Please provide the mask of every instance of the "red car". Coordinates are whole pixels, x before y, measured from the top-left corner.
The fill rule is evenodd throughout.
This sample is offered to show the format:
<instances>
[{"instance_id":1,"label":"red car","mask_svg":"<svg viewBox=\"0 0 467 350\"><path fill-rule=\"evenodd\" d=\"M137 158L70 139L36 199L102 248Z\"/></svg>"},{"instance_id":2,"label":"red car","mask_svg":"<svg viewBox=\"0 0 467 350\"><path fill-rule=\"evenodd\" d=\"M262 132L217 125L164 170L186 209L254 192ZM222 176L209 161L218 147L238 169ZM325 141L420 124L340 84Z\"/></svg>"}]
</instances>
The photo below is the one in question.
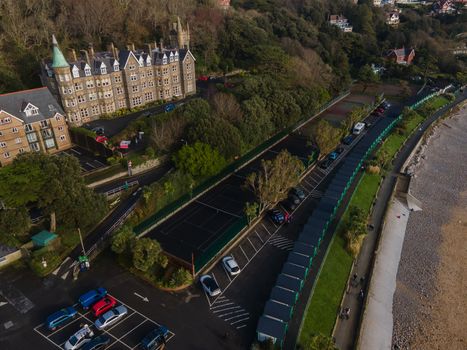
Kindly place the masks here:
<instances>
[{"instance_id":1,"label":"red car","mask_svg":"<svg viewBox=\"0 0 467 350\"><path fill-rule=\"evenodd\" d=\"M117 302L114 298L108 295L106 295L106 296L93 305L92 309L95 317L97 317L109 310L115 306Z\"/></svg>"},{"instance_id":2,"label":"red car","mask_svg":"<svg viewBox=\"0 0 467 350\"><path fill-rule=\"evenodd\" d=\"M201 81L208 81L209 79L209 77L207 76L199 76L198 80Z\"/></svg>"}]
</instances>

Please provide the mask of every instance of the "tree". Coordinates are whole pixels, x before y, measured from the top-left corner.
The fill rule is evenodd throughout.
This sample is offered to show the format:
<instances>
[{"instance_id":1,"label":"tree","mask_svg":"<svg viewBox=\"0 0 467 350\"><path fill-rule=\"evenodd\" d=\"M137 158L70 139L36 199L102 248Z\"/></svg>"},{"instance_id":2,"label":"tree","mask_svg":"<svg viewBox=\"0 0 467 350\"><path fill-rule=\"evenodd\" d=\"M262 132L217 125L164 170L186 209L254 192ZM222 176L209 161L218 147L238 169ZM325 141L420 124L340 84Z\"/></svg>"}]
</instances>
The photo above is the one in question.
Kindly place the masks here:
<instances>
[{"instance_id":1,"label":"tree","mask_svg":"<svg viewBox=\"0 0 467 350\"><path fill-rule=\"evenodd\" d=\"M215 112L217 116L230 122L235 125L242 121L243 117L243 112L239 104L234 96L230 94L224 93L217 93L211 98L211 103Z\"/></svg>"},{"instance_id":2,"label":"tree","mask_svg":"<svg viewBox=\"0 0 467 350\"><path fill-rule=\"evenodd\" d=\"M248 222L249 225L253 219L254 220L258 215L258 210L259 206L257 202L252 202L254 203L247 202L244 208L244 212L247 218Z\"/></svg>"},{"instance_id":3,"label":"tree","mask_svg":"<svg viewBox=\"0 0 467 350\"><path fill-rule=\"evenodd\" d=\"M362 90L363 94L371 83L375 83L379 81L379 77L368 64L364 64L360 69L358 73L358 78L362 83L363 81L363 92Z\"/></svg>"},{"instance_id":4,"label":"tree","mask_svg":"<svg viewBox=\"0 0 467 350\"><path fill-rule=\"evenodd\" d=\"M27 234L31 225L31 222L29 214L25 207L21 207L17 209L4 209L0 210L0 243L16 246L18 242L17 240L17 236L23 236Z\"/></svg>"},{"instance_id":5,"label":"tree","mask_svg":"<svg viewBox=\"0 0 467 350\"><path fill-rule=\"evenodd\" d=\"M313 129L313 133L315 141L319 148L321 154L327 154L339 143L339 139L343 136L343 130L333 127L328 121L321 119L315 126Z\"/></svg>"},{"instance_id":6,"label":"tree","mask_svg":"<svg viewBox=\"0 0 467 350\"><path fill-rule=\"evenodd\" d=\"M188 136L190 142L194 142L199 141L203 143L208 144L213 148L218 150L226 159L230 159L240 155L241 154L242 142L241 136L238 129L227 120L214 117L206 117L198 120L193 124L189 131Z\"/></svg>"},{"instance_id":7,"label":"tree","mask_svg":"<svg viewBox=\"0 0 467 350\"><path fill-rule=\"evenodd\" d=\"M196 179L207 177L217 174L226 164L225 159L221 156L217 150L213 149L210 145L201 142L197 142L193 145L185 145L173 156L173 160L177 169L189 174Z\"/></svg>"},{"instance_id":8,"label":"tree","mask_svg":"<svg viewBox=\"0 0 467 350\"><path fill-rule=\"evenodd\" d=\"M144 272L146 272L153 267L156 262L161 262L165 260L161 257L162 253L162 249L159 243L153 239L147 238L141 238L137 239L132 249L133 257L133 263L134 267Z\"/></svg>"},{"instance_id":9,"label":"tree","mask_svg":"<svg viewBox=\"0 0 467 350\"><path fill-rule=\"evenodd\" d=\"M128 250L130 246L135 238L135 235L130 225L124 225L115 233L112 238L111 249L114 253L121 254Z\"/></svg>"},{"instance_id":10,"label":"tree","mask_svg":"<svg viewBox=\"0 0 467 350\"><path fill-rule=\"evenodd\" d=\"M203 99L198 98L191 100L184 105L181 112L184 117L186 121L196 121L199 119L203 119L209 117L212 113L211 108L208 102Z\"/></svg>"},{"instance_id":11,"label":"tree","mask_svg":"<svg viewBox=\"0 0 467 350\"><path fill-rule=\"evenodd\" d=\"M239 127L243 140L248 146L253 147L258 145L272 135L274 127L271 121L271 117L270 113L266 108L266 101L257 95L253 95L249 99L242 102L242 108L244 112L244 118Z\"/></svg>"},{"instance_id":12,"label":"tree","mask_svg":"<svg viewBox=\"0 0 467 350\"><path fill-rule=\"evenodd\" d=\"M170 115L170 118L159 119L155 120L152 125L151 141L158 150L165 151L169 151L171 147L182 139L187 123L187 121L184 116L178 114Z\"/></svg>"},{"instance_id":13,"label":"tree","mask_svg":"<svg viewBox=\"0 0 467 350\"><path fill-rule=\"evenodd\" d=\"M265 209L270 207L286 196L290 188L298 184L301 175L304 170L304 164L296 157L291 155L286 150L282 150L273 160L261 160L261 167L259 171L248 175L245 184L255 195L258 199L260 212Z\"/></svg>"},{"instance_id":14,"label":"tree","mask_svg":"<svg viewBox=\"0 0 467 350\"><path fill-rule=\"evenodd\" d=\"M303 348L303 350L337 350L331 337L327 336L324 335L320 333L320 334L314 336L308 341L306 343Z\"/></svg>"}]
</instances>

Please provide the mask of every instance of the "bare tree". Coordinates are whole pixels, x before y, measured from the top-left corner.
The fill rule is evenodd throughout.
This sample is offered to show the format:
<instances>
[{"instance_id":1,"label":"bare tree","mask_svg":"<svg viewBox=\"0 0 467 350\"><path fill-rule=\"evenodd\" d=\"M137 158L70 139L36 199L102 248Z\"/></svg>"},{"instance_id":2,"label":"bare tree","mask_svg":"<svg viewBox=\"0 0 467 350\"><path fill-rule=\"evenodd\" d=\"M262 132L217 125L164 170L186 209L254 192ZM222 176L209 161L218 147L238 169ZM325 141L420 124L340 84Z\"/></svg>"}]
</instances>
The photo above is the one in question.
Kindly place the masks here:
<instances>
[{"instance_id":1,"label":"bare tree","mask_svg":"<svg viewBox=\"0 0 467 350\"><path fill-rule=\"evenodd\" d=\"M187 124L183 117L174 115L170 118L166 120L156 120L153 124L152 128L153 133L151 139L157 149L164 151L169 150L176 142L180 141L183 136L185 128Z\"/></svg>"},{"instance_id":2,"label":"bare tree","mask_svg":"<svg viewBox=\"0 0 467 350\"><path fill-rule=\"evenodd\" d=\"M239 123L243 118L243 113L241 108L235 97L233 95L225 93L217 93L211 98L211 103L215 111L216 115L233 123Z\"/></svg>"}]
</instances>

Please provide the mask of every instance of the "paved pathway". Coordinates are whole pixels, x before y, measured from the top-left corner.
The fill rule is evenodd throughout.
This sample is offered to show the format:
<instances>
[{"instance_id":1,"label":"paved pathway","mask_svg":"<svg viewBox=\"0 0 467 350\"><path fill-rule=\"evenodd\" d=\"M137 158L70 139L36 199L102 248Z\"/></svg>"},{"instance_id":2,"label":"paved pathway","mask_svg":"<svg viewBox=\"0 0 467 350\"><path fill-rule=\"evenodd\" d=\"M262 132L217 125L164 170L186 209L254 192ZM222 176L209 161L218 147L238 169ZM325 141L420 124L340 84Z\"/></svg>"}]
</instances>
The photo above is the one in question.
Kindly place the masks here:
<instances>
[{"instance_id":1,"label":"paved pathway","mask_svg":"<svg viewBox=\"0 0 467 350\"><path fill-rule=\"evenodd\" d=\"M370 231L366 237L360 254L350 275L358 274L357 281L363 276L368 276L371 268L377 243L382 221L388 201L392 193L396 181L397 175L400 171L403 164L430 125L443 114L451 108L467 98L467 91L458 96L456 100L425 120L419 128L406 143L393 162L393 169L385 178L379 191L377 199L370 220L370 224L374 226L374 230ZM348 292L344 297L342 305L351 309L350 317L346 320L339 320L334 331L333 335L336 341L336 346L341 350L353 349L359 327L362 308L362 302L359 296L361 287L366 292L366 282L357 286L348 288Z\"/></svg>"}]
</instances>

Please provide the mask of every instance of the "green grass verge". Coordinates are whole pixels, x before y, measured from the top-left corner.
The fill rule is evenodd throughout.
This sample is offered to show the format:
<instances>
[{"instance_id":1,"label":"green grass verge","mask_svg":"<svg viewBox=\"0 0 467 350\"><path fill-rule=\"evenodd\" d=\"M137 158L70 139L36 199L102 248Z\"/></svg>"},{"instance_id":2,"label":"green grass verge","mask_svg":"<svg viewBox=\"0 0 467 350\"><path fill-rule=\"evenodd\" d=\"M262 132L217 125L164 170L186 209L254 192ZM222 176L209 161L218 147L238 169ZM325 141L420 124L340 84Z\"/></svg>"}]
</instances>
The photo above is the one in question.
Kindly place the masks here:
<instances>
[{"instance_id":1,"label":"green grass verge","mask_svg":"<svg viewBox=\"0 0 467 350\"><path fill-rule=\"evenodd\" d=\"M116 164L108 167L102 170L97 171L84 176L84 180L86 184L90 184L107 178L117 174L126 170L120 164Z\"/></svg>"},{"instance_id":2,"label":"green grass verge","mask_svg":"<svg viewBox=\"0 0 467 350\"><path fill-rule=\"evenodd\" d=\"M345 289L353 258L345 249L345 241L341 234L336 234L332 242L326 259L323 263L322 269L303 321L303 326L299 338L299 343L304 344L314 335L321 333L325 335L331 335L340 303L342 298L342 294ZM359 184L352 197L348 206L356 206L369 213L374 198L379 187L381 175L365 173L362 177ZM336 231L340 232L345 218L348 214L348 209L344 213Z\"/></svg>"}]
</instances>

